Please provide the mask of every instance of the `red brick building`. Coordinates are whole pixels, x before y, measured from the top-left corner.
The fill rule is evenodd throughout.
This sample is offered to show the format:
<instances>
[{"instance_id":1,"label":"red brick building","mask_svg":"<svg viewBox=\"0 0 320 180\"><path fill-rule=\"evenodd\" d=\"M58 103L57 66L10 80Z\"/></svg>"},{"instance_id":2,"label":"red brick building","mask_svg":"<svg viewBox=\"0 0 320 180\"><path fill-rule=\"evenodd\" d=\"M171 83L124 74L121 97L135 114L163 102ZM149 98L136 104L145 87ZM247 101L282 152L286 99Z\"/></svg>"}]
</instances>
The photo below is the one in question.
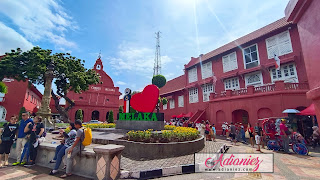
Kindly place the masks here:
<instances>
[{"instance_id":1,"label":"red brick building","mask_svg":"<svg viewBox=\"0 0 320 180\"><path fill-rule=\"evenodd\" d=\"M119 97L121 93L119 91L119 87L115 87L112 79L107 75L103 69L103 65L100 56L96 61L93 68L100 76L101 84L93 85L90 86L88 91L82 92L84 93L79 94L72 92L68 92L68 97L75 102L76 105L69 111L69 116L72 122L75 120L77 110L82 109L84 117L82 121L87 122L91 120L95 120L106 121L109 115L109 111L112 110L115 118L119 110Z\"/></svg>"},{"instance_id":2,"label":"red brick building","mask_svg":"<svg viewBox=\"0 0 320 180\"><path fill-rule=\"evenodd\" d=\"M36 113L38 110L41 104L42 95L35 86L31 85L26 81L27 82L20 81L19 83L17 80L6 78L4 78L3 81L6 85L8 88L8 92L9 93L5 94L0 93L0 121L5 120L9 120L12 115L18 115L19 112L22 107L25 107L28 112L32 113Z\"/></svg>"},{"instance_id":3,"label":"red brick building","mask_svg":"<svg viewBox=\"0 0 320 180\"><path fill-rule=\"evenodd\" d=\"M190 120L192 121L209 120L219 128L223 122L238 122L255 124L258 119L273 116L283 116L282 111L288 108L295 108L302 109L310 105L311 102L306 99L306 93L309 89L305 65L300 42L297 26L293 23L287 22L285 18L281 19L240 38L203 55L197 58L192 58L185 66L184 70L185 74L170 81L160 91L160 96L169 98L169 103L161 108L164 113L167 120L172 116L190 112L194 113ZM274 53L278 56L281 62L280 71L275 70L275 66Z\"/></svg>"}]
</instances>

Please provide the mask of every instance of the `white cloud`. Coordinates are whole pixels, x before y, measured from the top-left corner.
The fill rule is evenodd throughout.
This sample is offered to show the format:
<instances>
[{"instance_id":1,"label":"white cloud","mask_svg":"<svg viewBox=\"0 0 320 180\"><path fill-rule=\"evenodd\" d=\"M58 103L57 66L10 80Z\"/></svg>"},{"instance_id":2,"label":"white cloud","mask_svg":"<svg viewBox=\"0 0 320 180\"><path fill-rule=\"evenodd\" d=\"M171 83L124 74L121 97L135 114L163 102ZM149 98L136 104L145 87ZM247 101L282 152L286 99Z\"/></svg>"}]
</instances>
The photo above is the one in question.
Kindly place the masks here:
<instances>
[{"instance_id":1,"label":"white cloud","mask_svg":"<svg viewBox=\"0 0 320 180\"><path fill-rule=\"evenodd\" d=\"M78 29L78 27L73 20L65 11L65 10L61 4L59 4L63 2L56 0L44 0L22 1L11 1L8 0L4 1L0 1L0 12L10 19L20 32L24 35L25 39L29 40L30 42L49 41L58 47L62 47L75 48L77 45L73 42L65 38L65 32L69 30L74 30ZM4 31L0 31L0 34L5 33Z\"/></svg>"},{"instance_id":2,"label":"white cloud","mask_svg":"<svg viewBox=\"0 0 320 180\"><path fill-rule=\"evenodd\" d=\"M11 49L15 49L18 47L19 47L23 50L28 50L32 48L33 47L32 43L27 40L13 29L7 26L0 22L0 55L2 55L6 52L10 52ZM6 33L1 33L4 32Z\"/></svg>"},{"instance_id":3,"label":"white cloud","mask_svg":"<svg viewBox=\"0 0 320 180\"><path fill-rule=\"evenodd\" d=\"M154 61L155 56L154 49L152 49L144 47L140 47L137 45L130 45L127 43L123 43L119 45L118 49L117 57L107 57L108 60L113 69L121 71L122 70L124 70L139 73L145 76L153 73ZM163 69L168 63L172 61L173 60L169 57L165 55L166 56L161 56L161 63Z\"/></svg>"},{"instance_id":4,"label":"white cloud","mask_svg":"<svg viewBox=\"0 0 320 180\"><path fill-rule=\"evenodd\" d=\"M116 84L119 85L126 85L127 83L121 81L117 81Z\"/></svg>"}]
</instances>

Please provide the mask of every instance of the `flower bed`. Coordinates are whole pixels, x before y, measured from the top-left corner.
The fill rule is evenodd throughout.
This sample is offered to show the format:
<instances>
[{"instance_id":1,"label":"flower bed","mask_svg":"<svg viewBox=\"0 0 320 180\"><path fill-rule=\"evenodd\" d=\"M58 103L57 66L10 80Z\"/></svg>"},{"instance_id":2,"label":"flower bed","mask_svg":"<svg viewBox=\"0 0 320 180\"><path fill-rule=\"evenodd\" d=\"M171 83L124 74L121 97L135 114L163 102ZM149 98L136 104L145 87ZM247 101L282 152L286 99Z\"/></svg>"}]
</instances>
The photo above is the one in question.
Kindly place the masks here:
<instances>
[{"instance_id":1,"label":"flower bed","mask_svg":"<svg viewBox=\"0 0 320 180\"><path fill-rule=\"evenodd\" d=\"M84 127L93 129L96 128L115 128L115 123L103 123L99 124L88 124L84 125Z\"/></svg>"},{"instance_id":2,"label":"flower bed","mask_svg":"<svg viewBox=\"0 0 320 180\"><path fill-rule=\"evenodd\" d=\"M166 130L174 130L176 127L177 126L171 125L165 125L164 128Z\"/></svg>"},{"instance_id":3,"label":"flower bed","mask_svg":"<svg viewBox=\"0 0 320 180\"><path fill-rule=\"evenodd\" d=\"M172 128L171 126L166 128L171 129L173 130L163 130L160 132L153 132L152 129L147 130L143 131L133 131L133 130L128 132L127 135L126 139L130 141L140 142L155 143L161 143L176 142L191 141L197 139L199 136L199 131L193 128L185 127L177 127L173 126Z\"/></svg>"}]
</instances>

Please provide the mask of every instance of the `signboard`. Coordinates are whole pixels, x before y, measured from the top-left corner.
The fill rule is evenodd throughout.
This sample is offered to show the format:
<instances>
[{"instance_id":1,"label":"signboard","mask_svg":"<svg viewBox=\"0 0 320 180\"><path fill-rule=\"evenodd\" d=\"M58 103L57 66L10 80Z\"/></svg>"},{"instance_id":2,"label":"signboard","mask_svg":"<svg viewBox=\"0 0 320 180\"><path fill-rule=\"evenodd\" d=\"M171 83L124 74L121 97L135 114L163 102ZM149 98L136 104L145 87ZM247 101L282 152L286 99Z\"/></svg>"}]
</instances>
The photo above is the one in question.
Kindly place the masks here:
<instances>
[{"instance_id":1,"label":"signboard","mask_svg":"<svg viewBox=\"0 0 320 180\"><path fill-rule=\"evenodd\" d=\"M164 114L162 113L119 113L118 116L118 120L121 121L164 121Z\"/></svg>"}]
</instances>

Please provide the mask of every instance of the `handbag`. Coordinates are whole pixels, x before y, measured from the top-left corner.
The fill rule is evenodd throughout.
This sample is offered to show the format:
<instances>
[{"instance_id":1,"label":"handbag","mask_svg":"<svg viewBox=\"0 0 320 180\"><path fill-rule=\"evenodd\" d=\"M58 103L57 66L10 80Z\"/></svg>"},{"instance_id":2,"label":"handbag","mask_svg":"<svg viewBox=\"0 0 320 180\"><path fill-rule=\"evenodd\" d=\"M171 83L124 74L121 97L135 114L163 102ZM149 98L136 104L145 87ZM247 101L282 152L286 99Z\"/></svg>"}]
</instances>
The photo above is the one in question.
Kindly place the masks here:
<instances>
[{"instance_id":1,"label":"handbag","mask_svg":"<svg viewBox=\"0 0 320 180\"><path fill-rule=\"evenodd\" d=\"M245 138L250 138L250 133L249 135L248 129L245 133Z\"/></svg>"}]
</instances>

